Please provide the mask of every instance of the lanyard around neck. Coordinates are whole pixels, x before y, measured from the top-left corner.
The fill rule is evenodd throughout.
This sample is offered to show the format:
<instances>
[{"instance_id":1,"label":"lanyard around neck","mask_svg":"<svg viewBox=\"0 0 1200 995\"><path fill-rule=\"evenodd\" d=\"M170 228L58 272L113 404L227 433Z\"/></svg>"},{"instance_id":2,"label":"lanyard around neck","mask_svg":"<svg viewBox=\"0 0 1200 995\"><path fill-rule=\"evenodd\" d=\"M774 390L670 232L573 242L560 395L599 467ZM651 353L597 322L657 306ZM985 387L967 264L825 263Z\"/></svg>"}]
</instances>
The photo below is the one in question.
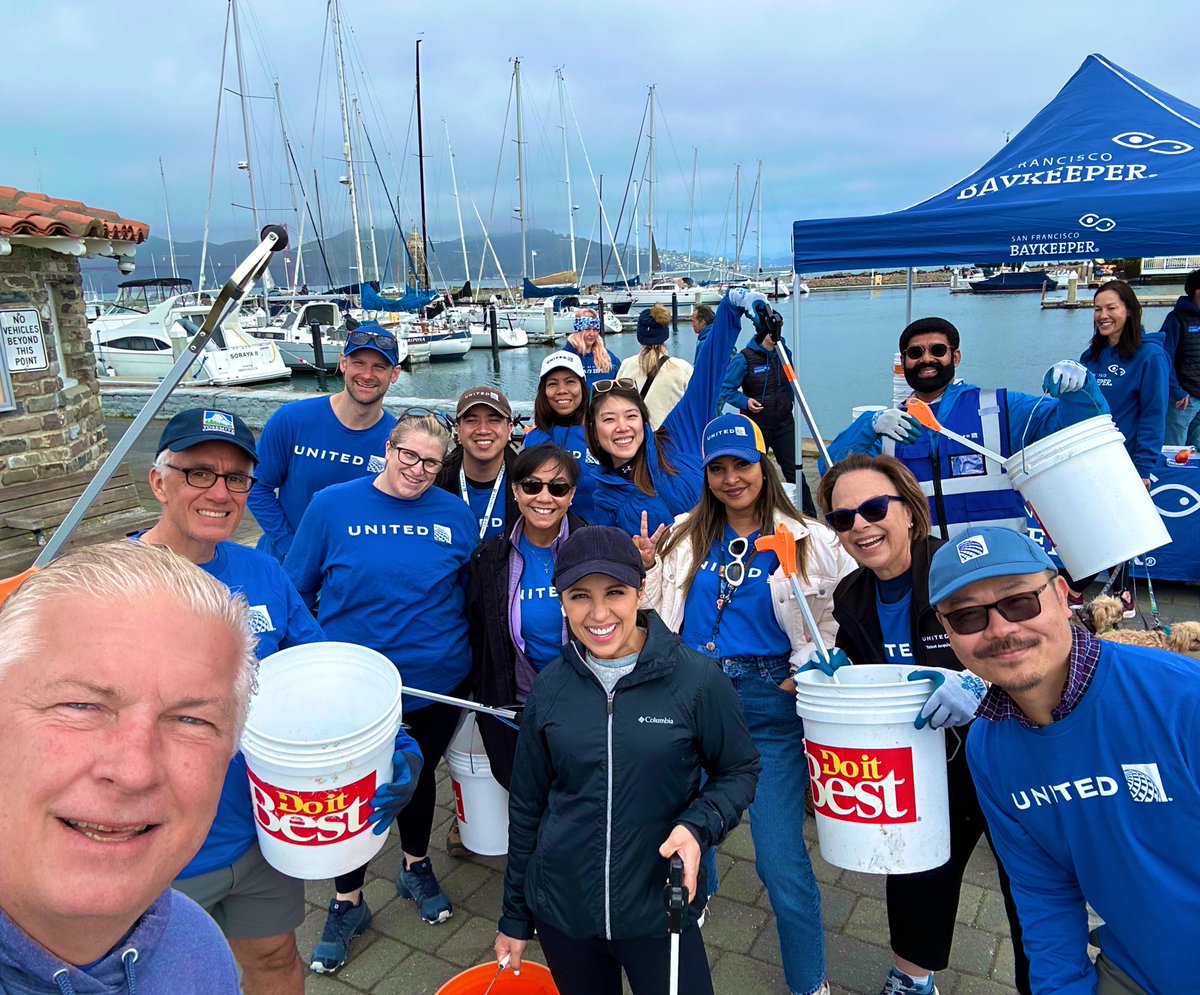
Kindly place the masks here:
<instances>
[{"instance_id":1,"label":"lanyard around neck","mask_svg":"<svg viewBox=\"0 0 1200 995\"><path fill-rule=\"evenodd\" d=\"M503 463L494 482L492 489L480 527L478 541L482 542L490 525L492 512L505 475L505 469ZM460 466L459 480L461 497L469 506L468 488L464 469Z\"/></svg>"},{"instance_id":2,"label":"lanyard around neck","mask_svg":"<svg viewBox=\"0 0 1200 995\"><path fill-rule=\"evenodd\" d=\"M758 552L757 547L753 542L749 542L750 550L750 556L742 561L743 569L743 583L735 586L728 583L725 578L725 544L723 536L718 543L720 562L718 576L719 592L716 601L716 613L709 641L705 647L710 653L716 649L716 644L722 617L726 608L731 602L736 591L749 580L749 570Z\"/></svg>"}]
</instances>

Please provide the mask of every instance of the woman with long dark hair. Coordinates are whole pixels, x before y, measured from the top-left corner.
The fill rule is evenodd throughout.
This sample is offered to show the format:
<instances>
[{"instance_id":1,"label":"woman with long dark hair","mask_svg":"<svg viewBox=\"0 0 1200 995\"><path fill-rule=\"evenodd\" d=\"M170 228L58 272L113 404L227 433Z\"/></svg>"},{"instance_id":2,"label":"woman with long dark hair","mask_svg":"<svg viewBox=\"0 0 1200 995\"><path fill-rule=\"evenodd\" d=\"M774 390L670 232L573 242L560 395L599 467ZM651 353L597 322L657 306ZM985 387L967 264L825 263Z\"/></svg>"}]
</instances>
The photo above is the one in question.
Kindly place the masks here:
<instances>
[{"instance_id":1,"label":"woman with long dark hair","mask_svg":"<svg viewBox=\"0 0 1200 995\"><path fill-rule=\"evenodd\" d=\"M594 474L599 465L588 449L584 420L589 390L581 360L573 351L560 350L546 357L541 364L538 385L534 400L534 427L526 433L524 441L525 449L551 444L570 453L578 466L578 481L572 503L572 512L586 521L593 521Z\"/></svg>"}]
</instances>

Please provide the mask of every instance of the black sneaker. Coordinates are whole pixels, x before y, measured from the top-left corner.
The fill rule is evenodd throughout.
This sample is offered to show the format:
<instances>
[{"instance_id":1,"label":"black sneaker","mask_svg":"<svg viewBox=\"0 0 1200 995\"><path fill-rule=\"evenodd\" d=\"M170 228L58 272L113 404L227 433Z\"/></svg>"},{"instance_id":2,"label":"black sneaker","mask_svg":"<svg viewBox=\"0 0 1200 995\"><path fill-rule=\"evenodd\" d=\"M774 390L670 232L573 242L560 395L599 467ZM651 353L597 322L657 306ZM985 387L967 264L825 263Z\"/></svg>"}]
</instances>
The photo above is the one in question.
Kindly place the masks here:
<instances>
[{"instance_id":1,"label":"black sneaker","mask_svg":"<svg viewBox=\"0 0 1200 995\"><path fill-rule=\"evenodd\" d=\"M350 941L364 933L371 923L372 916L364 897L360 897L358 905L345 901L331 900L325 925L320 940L314 948L310 961L310 970L320 974L333 974L347 962Z\"/></svg>"},{"instance_id":2,"label":"black sneaker","mask_svg":"<svg viewBox=\"0 0 1200 995\"><path fill-rule=\"evenodd\" d=\"M421 918L425 923L438 924L446 921L453 916L453 907L437 881L430 860L426 858L406 868L402 857L401 867L396 880L397 893L402 897L415 901Z\"/></svg>"}]
</instances>

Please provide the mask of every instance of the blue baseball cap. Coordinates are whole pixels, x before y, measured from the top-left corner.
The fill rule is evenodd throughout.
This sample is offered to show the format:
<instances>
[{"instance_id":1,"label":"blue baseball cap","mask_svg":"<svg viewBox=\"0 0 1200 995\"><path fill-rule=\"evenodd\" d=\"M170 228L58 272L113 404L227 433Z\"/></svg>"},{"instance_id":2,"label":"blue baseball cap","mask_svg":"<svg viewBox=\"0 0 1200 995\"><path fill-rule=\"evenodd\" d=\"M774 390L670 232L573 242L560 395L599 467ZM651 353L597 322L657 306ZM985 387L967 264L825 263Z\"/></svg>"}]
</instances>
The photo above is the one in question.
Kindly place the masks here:
<instances>
[{"instance_id":1,"label":"blue baseball cap","mask_svg":"<svg viewBox=\"0 0 1200 995\"><path fill-rule=\"evenodd\" d=\"M710 421L704 431L702 445L702 463L706 464L720 456L733 456L757 464L767 450L761 431L756 423L744 415L736 414L724 414Z\"/></svg>"},{"instance_id":2,"label":"blue baseball cap","mask_svg":"<svg viewBox=\"0 0 1200 995\"><path fill-rule=\"evenodd\" d=\"M195 408L180 412L170 420L160 436L156 455L166 450L177 453L202 443L214 441L227 442L242 450L256 465L258 461L253 432L239 416L230 412L214 409Z\"/></svg>"},{"instance_id":3,"label":"blue baseball cap","mask_svg":"<svg viewBox=\"0 0 1200 995\"><path fill-rule=\"evenodd\" d=\"M983 527L965 532L939 548L932 559L929 574L929 603L935 606L943 602L970 584L995 577L1028 575L1056 569L1045 550L1025 534L1001 527Z\"/></svg>"},{"instance_id":4,"label":"blue baseball cap","mask_svg":"<svg viewBox=\"0 0 1200 995\"><path fill-rule=\"evenodd\" d=\"M347 333L343 354L348 356L355 352L365 348L374 350L386 358L389 363L395 367L398 363L398 350L395 332L384 328L376 321L365 321L359 323L357 327Z\"/></svg>"}]
</instances>

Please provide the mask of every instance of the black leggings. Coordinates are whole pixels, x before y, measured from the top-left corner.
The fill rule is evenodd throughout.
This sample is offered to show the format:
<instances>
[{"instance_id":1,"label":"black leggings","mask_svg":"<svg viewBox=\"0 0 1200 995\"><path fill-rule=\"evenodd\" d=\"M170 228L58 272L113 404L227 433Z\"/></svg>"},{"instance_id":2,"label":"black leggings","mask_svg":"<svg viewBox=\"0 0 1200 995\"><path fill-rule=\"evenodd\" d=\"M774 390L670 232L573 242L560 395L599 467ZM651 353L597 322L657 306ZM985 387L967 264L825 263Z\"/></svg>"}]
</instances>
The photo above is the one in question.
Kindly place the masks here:
<instances>
[{"instance_id":1,"label":"black leggings","mask_svg":"<svg viewBox=\"0 0 1200 995\"><path fill-rule=\"evenodd\" d=\"M886 877L886 896L891 948L894 954L931 971L939 971L948 967L964 870L981 836L986 834L990 846L991 840L983 813L980 808L965 756L965 741L967 728L947 731L948 742L958 750L947 765L950 830L950 859L940 867L927 871ZM998 877L1014 948L1015 988L1022 995L1030 995L1029 963L1023 949L1021 929L1007 873L997 857ZM955 739L957 734L964 742L959 745Z\"/></svg>"},{"instance_id":2,"label":"black leggings","mask_svg":"<svg viewBox=\"0 0 1200 995\"><path fill-rule=\"evenodd\" d=\"M609 941L600 938L581 940L571 938L538 920L536 926L543 953L560 995L621 995L623 970L633 995L661 995L668 990L670 954L669 936ZM682 932L680 943L679 991L688 995L713 995L711 976L700 929L694 925Z\"/></svg>"},{"instance_id":3,"label":"black leggings","mask_svg":"<svg viewBox=\"0 0 1200 995\"><path fill-rule=\"evenodd\" d=\"M402 850L408 854L425 855L428 850L436 799L436 769L454 734L462 711L454 706L437 703L428 704L413 711L408 711L406 699L405 723L411 736L419 744L424 760L423 768L411 801L400 814L397 820ZM337 893L346 894L361 888L365 880L367 864L334 879Z\"/></svg>"}]
</instances>

